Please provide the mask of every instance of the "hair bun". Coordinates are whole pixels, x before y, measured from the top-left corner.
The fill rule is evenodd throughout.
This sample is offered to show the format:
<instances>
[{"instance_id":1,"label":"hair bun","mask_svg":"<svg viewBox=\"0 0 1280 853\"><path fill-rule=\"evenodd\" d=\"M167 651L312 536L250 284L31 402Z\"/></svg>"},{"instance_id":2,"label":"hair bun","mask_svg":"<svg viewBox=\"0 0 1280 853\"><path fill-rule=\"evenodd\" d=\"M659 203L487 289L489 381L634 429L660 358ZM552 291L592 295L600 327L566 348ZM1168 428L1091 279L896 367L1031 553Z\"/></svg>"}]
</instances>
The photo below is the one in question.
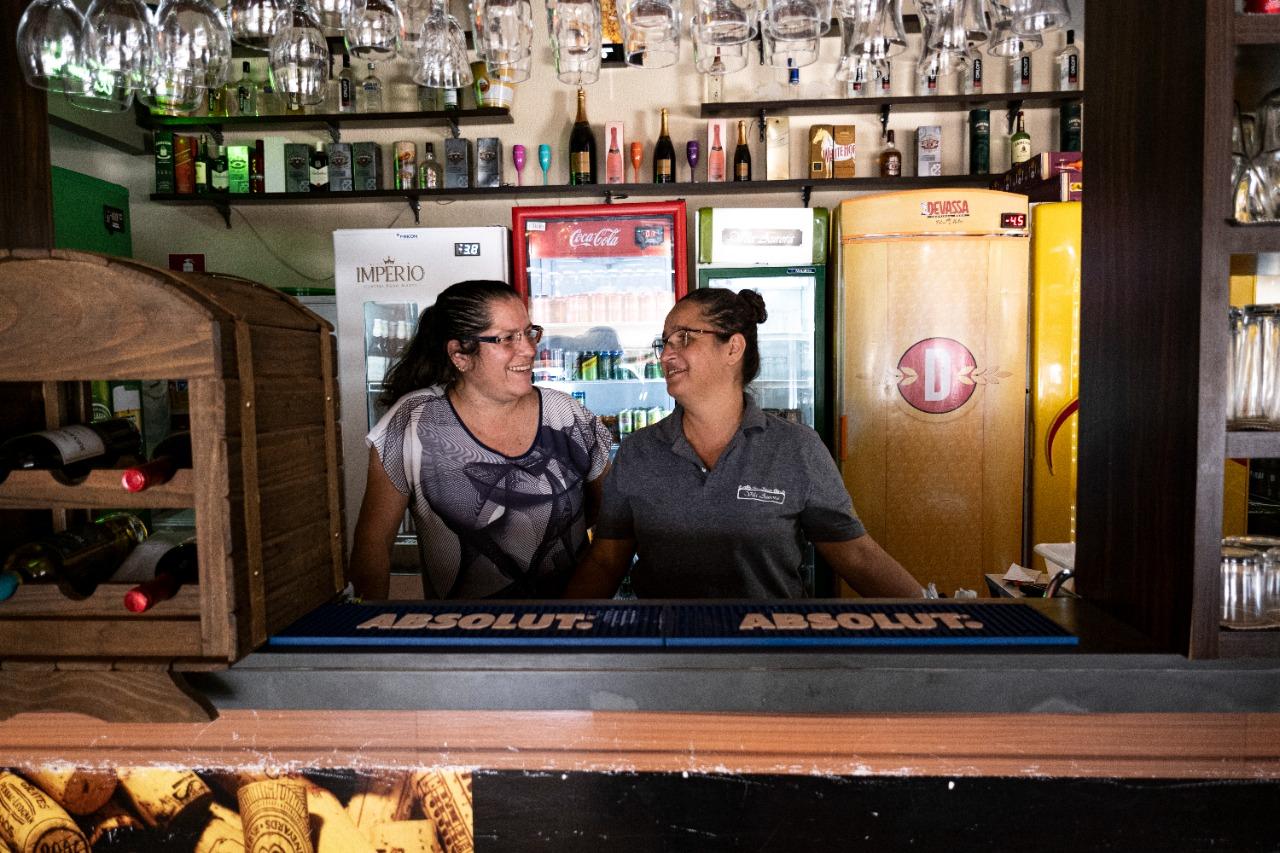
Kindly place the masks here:
<instances>
[{"instance_id":1,"label":"hair bun","mask_svg":"<svg viewBox=\"0 0 1280 853\"><path fill-rule=\"evenodd\" d=\"M754 322L758 324L764 323L768 316L763 297L758 291L750 289L739 290L738 296L746 305Z\"/></svg>"}]
</instances>

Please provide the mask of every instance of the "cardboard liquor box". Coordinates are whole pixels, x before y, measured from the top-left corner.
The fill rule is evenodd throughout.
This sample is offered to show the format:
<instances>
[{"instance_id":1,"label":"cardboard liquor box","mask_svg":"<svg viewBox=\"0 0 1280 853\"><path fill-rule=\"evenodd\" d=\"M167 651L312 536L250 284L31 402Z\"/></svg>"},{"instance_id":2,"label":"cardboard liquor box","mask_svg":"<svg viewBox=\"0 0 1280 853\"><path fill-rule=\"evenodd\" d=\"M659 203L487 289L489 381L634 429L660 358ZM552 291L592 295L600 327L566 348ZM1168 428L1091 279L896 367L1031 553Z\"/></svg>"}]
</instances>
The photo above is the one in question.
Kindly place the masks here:
<instances>
[{"instance_id":1,"label":"cardboard liquor box","mask_svg":"<svg viewBox=\"0 0 1280 853\"><path fill-rule=\"evenodd\" d=\"M916 132L916 150L917 176L942 176L942 131L940 125L918 126Z\"/></svg>"},{"instance_id":2,"label":"cardboard liquor box","mask_svg":"<svg viewBox=\"0 0 1280 853\"><path fill-rule=\"evenodd\" d=\"M790 120L786 117L768 117L766 128L766 180L787 180L791 177L789 171L790 159Z\"/></svg>"},{"instance_id":3,"label":"cardboard liquor box","mask_svg":"<svg viewBox=\"0 0 1280 853\"><path fill-rule=\"evenodd\" d=\"M228 170L228 192L233 193L250 193L250 168L249 147L245 145L232 145L226 147Z\"/></svg>"},{"instance_id":4,"label":"cardboard liquor box","mask_svg":"<svg viewBox=\"0 0 1280 853\"><path fill-rule=\"evenodd\" d=\"M727 153L727 148L729 144L729 121L725 119L710 119L707 124L708 129L707 170L706 179L708 183L717 182L725 182L728 178L729 166L731 158Z\"/></svg>"},{"instance_id":5,"label":"cardboard liquor box","mask_svg":"<svg viewBox=\"0 0 1280 853\"><path fill-rule=\"evenodd\" d=\"M274 136L262 137L263 150L264 190L269 193L286 192L286 183L285 146L288 141L285 137Z\"/></svg>"},{"instance_id":6,"label":"cardboard liquor box","mask_svg":"<svg viewBox=\"0 0 1280 853\"><path fill-rule=\"evenodd\" d=\"M475 187L501 187L502 169L502 147L499 137L482 137L477 139L476 146Z\"/></svg>"},{"instance_id":7,"label":"cardboard liquor box","mask_svg":"<svg viewBox=\"0 0 1280 853\"><path fill-rule=\"evenodd\" d=\"M174 135L171 131L156 130L153 143L155 159L156 193L161 194L171 194L176 192L174 173Z\"/></svg>"},{"instance_id":8,"label":"cardboard liquor box","mask_svg":"<svg viewBox=\"0 0 1280 853\"><path fill-rule=\"evenodd\" d=\"M834 178L851 178L856 177L856 128L851 125L833 125L832 172Z\"/></svg>"},{"instance_id":9,"label":"cardboard liquor box","mask_svg":"<svg viewBox=\"0 0 1280 853\"><path fill-rule=\"evenodd\" d=\"M607 122L605 136L606 143L605 184L621 184L626 183L626 170L627 156L623 153L627 150L625 139L625 122Z\"/></svg>"},{"instance_id":10,"label":"cardboard liquor box","mask_svg":"<svg viewBox=\"0 0 1280 853\"><path fill-rule=\"evenodd\" d=\"M198 143L196 137L185 135L175 136L173 148L173 158L174 180L176 191L180 194L192 194L196 193L195 180L195 162Z\"/></svg>"},{"instance_id":11,"label":"cardboard liquor box","mask_svg":"<svg viewBox=\"0 0 1280 853\"><path fill-rule=\"evenodd\" d=\"M828 179L833 177L833 167L832 163L833 149L833 125L825 124L819 124L810 126L809 137L809 164L808 177L812 179Z\"/></svg>"},{"instance_id":12,"label":"cardboard liquor box","mask_svg":"<svg viewBox=\"0 0 1280 853\"><path fill-rule=\"evenodd\" d=\"M352 174L353 186L355 190L376 190L381 189L382 174L381 153L380 145L373 142L357 142L352 144Z\"/></svg>"},{"instance_id":13,"label":"cardboard liquor box","mask_svg":"<svg viewBox=\"0 0 1280 853\"><path fill-rule=\"evenodd\" d=\"M1025 194L1030 202L1051 202L1082 201L1082 173L1074 169L1068 169L1050 177L1015 191Z\"/></svg>"},{"instance_id":14,"label":"cardboard liquor box","mask_svg":"<svg viewBox=\"0 0 1280 853\"><path fill-rule=\"evenodd\" d=\"M284 171L285 191L292 193L303 193L311 191L309 165L310 149L308 145L300 143L289 143L284 146Z\"/></svg>"},{"instance_id":15,"label":"cardboard liquor box","mask_svg":"<svg viewBox=\"0 0 1280 853\"><path fill-rule=\"evenodd\" d=\"M466 188L470 186L471 146L471 140L463 138L446 138L444 142L445 164L445 175L444 184L445 188Z\"/></svg>"},{"instance_id":16,"label":"cardboard liquor box","mask_svg":"<svg viewBox=\"0 0 1280 853\"><path fill-rule=\"evenodd\" d=\"M328 165L329 188L331 192L353 190L353 177L352 146L348 143L328 143L326 150Z\"/></svg>"},{"instance_id":17,"label":"cardboard liquor box","mask_svg":"<svg viewBox=\"0 0 1280 853\"><path fill-rule=\"evenodd\" d=\"M1016 164L1007 172L993 179L992 188L1012 192L1018 192L1043 180L1051 178L1068 169L1083 172L1083 156L1081 152L1041 152L1022 163Z\"/></svg>"}]
</instances>

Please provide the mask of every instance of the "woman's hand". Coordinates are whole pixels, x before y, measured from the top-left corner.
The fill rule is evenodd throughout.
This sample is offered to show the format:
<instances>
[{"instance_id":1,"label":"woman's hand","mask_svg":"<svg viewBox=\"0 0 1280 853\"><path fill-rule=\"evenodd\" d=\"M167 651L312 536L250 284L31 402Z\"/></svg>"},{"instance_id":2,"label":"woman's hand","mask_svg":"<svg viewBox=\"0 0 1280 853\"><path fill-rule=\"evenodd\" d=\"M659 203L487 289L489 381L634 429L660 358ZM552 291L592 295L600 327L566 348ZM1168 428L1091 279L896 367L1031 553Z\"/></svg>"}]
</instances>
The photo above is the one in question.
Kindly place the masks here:
<instances>
[{"instance_id":1,"label":"woman's hand","mask_svg":"<svg viewBox=\"0 0 1280 853\"><path fill-rule=\"evenodd\" d=\"M919 598L923 596L922 587L903 566L890 555L867 533L853 540L813 543L817 552L856 592L865 597L890 598Z\"/></svg>"},{"instance_id":2,"label":"woman's hand","mask_svg":"<svg viewBox=\"0 0 1280 853\"><path fill-rule=\"evenodd\" d=\"M634 539L607 539L595 538L586 555L580 563L563 596L569 599L611 599L618 589L631 563L635 548Z\"/></svg>"},{"instance_id":3,"label":"woman's hand","mask_svg":"<svg viewBox=\"0 0 1280 853\"><path fill-rule=\"evenodd\" d=\"M384 470L376 449L371 447L366 487L355 530L353 547L347 578L352 582L357 596L368 600L379 600L388 598L392 547L403 520L408 504L408 497L397 490Z\"/></svg>"}]
</instances>

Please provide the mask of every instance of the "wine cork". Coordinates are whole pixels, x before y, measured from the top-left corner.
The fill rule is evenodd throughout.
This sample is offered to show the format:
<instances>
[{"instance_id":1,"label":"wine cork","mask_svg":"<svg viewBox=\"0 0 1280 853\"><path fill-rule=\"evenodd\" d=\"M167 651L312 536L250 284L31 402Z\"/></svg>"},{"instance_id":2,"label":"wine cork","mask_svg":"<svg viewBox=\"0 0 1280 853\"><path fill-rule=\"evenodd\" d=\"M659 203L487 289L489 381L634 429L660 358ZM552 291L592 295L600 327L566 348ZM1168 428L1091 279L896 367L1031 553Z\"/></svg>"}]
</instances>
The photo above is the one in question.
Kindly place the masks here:
<instances>
[{"instance_id":1,"label":"wine cork","mask_svg":"<svg viewBox=\"0 0 1280 853\"><path fill-rule=\"evenodd\" d=\"M91 848L97 847L100 841L110 841L116 838L146 831L145 823L113 799L94 812L86 821L88 839Z\"/></svg>"},{"instance_id":2,"label":"wine cork","mask_svg":"<svg viewBox=\"0 0 1280 853\"><path fill-rule=\"evenodd\" d=\"M310 837L310 818L307 807L307 787L303 784L292 780L270 779L250 783L240 788L237 795L244 832L246 850L250 853L314 853Z\"/></svg>"},{"instance_id":3,"label":"wine cork","mask_svg":"<svg viewBox=\"0 0 1280 853\"><path fill-rule=\"evenodd\" d=\"M45 791L69 813L75 815L89 815L101 808L109 801L118 784L118 778L113 770L93 770L64 766L53 766L26 771L26 776Z\"/></svg>"},{"instance_id":4,"label":"wine cork","mask_svg":"<svg viewBox=\"0 0 1280 853\"><path fill-rule=\"evenodd\" d=\"M165 828L201 818L212 800L213 793L197 775L189 770L175 770L151 767L122 768L119 772L120 784L147 825L153 828Z\"/></svg>"},{"instance_id":5,"label":"wine cork","mask_svg":"<svg viewBox=\"0 0 1280 853\"><path fill-rule=\"evenodd\" d=\"M13 848L14 853L41 853L54 850L70 853L89 853L88 840L67 813L39 788L13 773L0 772L0 837Z\"/></svg>"},{"instance_id":6,"label":"wine cork","mask_svg":"<svg viewBox=\"0 0 1280 853\"><path fill-rule=\"evenodd\" d=\"M210 820L198 838L193 853L246 853L246 846L242 820L237 813L214 802L209 808Z\"/></svg>"},{"instance_id":7,"label":"wine cork","mask_svg":"<svg viewBox=\"0 0 1280 853\"><path fill-rule=\"evenodd\" d=\"M370 841L377 841L373 830L380 824L403 821L408 818L413 806L412 794L407 773L393 773L385 776L375 777L363 777L359 788L351 798L346 808L348 815Z\"/></svg>"},{"instance_id":8,"label":"wine cork","mask_svg":"<svg viewBox=\"0 0 1280 853\"><path fill-rule=\"evenodd\" d=\"M472 780L470 772L451 770L432 770L416 774L413 781L413 787L420 800L423 813L435 822L440 839L446 853L474 853L474 829L472 799Z\"/></svg>"},{"instance_id":9,"label":"wine cork","mask_svg":"<svg viewBox=\"0 0 1280 853\"><path fill-rule=\"evenodd\" d=\"M387 821L373 828L374 837L373 842L376 853L444 853L439 843L434 822L430 820Z\"/></svg>"}]
</instances>

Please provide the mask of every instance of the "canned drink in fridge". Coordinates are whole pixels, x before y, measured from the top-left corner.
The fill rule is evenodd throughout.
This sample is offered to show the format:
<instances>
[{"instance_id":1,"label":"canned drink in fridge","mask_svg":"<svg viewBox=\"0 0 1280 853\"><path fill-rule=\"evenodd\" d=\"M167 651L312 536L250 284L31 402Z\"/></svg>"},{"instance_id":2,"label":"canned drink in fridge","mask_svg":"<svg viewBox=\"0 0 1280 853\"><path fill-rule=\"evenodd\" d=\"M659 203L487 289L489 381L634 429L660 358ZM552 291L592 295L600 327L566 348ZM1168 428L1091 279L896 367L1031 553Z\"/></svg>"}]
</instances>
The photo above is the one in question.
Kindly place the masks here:
<instances>
[{"instance_id":1,"label":"canned drink in fridge","mask_svg":"<svg viewBox=\"0 0 1280 853\"><path fill-rule=\"evenodd\" d=\"M581 356L579 372L579 378L584 381L593 381L598 378L599 366L599 353L595 351L584 351Z\"/></svg>"},{"instance_id":2,"label":"canned drink in fridge","mask_svg":"<svg viewBox=\"0 0 1280 853\"><path fill-rule=\"evenodd\" d=\"M417 152L415 143L411 141L399 141L394 144L394 189L401 189L416 187Z\"/></svg>"},{"instance_id":3,"label":"canned drink in fridge","mask_svg":"<svg viewBox=\"0 0 1280 853\"><path fill-rule=\"evenodd\" d=\"M619 412L618 419L618 424L619 434L624 437L630 434L635 429L634 416L635 412L631 409L623 409Z\"/></svg>"},{"instance_id":4,"label":"canned drink in fridge","mask_svg":"<svg viewBox=\"0 0 1280 853\"><path fill-rule=\"evenodd\" d=\"M580 352L573 350L564 350L562 358L563 370L563 376L566 381L581 379L579 370Z\"/></svg>"},{"instance_id":5,"label":"canned drink in fridge","mask_svg":"<svg viewBox=\"0 0 1280 853\"><path fill-rule=\"evenodd\" d=\"M585 409L586 403L586 395L585 391L580 391L576 390L571 392L572 398L581 404Z\"/></svg>"},{"instance_id":6,"label":"canned drink in fridge","mask_svg":"<svg viewBox=\"0 0 1280 853\"><path fill-rule=\"evenodd\" d=\"M653 425L659 422L666 416L666 412L660 407L652 407L647 411L646 424L649 425Z\"/></svg>"},{"instance_id":7,"label":"canned drink in fridge","mask_svg":"<svg viewBox=\"0 0 1280 853\"><path fill-rule=\"evenodd\" d=\"M623 351L619 350L615 350L612 354L613 358L613 378L616 380L623 380L627 378L627 372L625 366L625 356Z\"/></svg>"}]
</instances>

